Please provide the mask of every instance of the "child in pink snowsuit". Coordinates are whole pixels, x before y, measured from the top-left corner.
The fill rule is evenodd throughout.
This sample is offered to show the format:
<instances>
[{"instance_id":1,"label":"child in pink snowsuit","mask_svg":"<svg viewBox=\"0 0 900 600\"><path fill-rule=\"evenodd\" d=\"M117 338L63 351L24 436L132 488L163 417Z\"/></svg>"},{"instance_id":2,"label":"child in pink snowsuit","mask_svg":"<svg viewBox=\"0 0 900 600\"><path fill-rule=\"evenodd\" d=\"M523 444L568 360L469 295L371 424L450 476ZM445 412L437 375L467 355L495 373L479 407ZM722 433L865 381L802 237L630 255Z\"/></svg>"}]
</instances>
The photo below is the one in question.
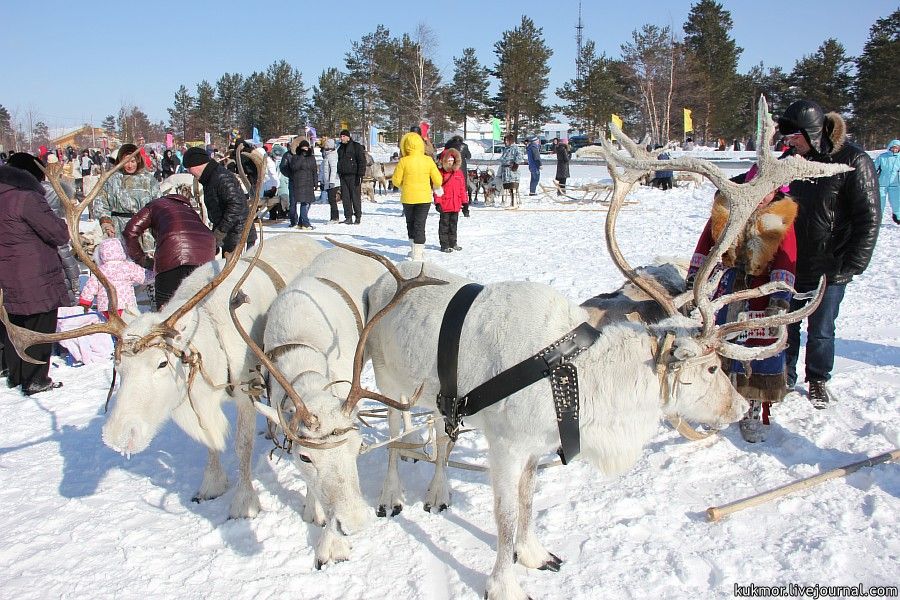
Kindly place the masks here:
<instances>
[{"instance_id":1,"label":"child in pink snowsuit","mask_svg":"<svg viewBox=\"0 0 900 600\"><path fill-rule=\"evenodd\" d=\"M118 238L108 238L101 242L98 248L99 268L115 289L117 294L119 316L124 310L131 309L137 313L137 302L134 291L134 286L145 284L152 280L152 276L144 269L135 263L127 259L123 246ZM79 301L79 305L89 309L95 297L98 310L108 319L109 302L106 289L102 285L96 276L92 274L83 288Z\"/></svg>"}]
</instances>

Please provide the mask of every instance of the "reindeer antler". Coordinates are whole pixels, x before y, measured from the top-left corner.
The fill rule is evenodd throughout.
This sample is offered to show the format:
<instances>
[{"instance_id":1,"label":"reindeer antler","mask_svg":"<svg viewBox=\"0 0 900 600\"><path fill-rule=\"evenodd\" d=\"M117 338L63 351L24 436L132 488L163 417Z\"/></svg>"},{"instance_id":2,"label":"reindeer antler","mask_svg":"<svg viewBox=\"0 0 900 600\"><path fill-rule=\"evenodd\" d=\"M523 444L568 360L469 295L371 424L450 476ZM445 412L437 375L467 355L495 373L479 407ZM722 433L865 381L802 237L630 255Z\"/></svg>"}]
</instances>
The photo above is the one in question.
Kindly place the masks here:
<instances>
[{"instance_id":1,"label":"reindeer antler","mask_svg":"<svg viewBox=\"0 0 900 600\"><path fill-rule=\"evenodd\" d=\"M698 341L710 347L720 349L724 355L740 355L745 359L779 351L785 342L784 332L774 344L749 350L724 341L725 335L756 327L779 326L802 319L818 306L825 286L821 283L810 305L799 311L731 324L723 331L715 332L715 313L724 304L778 290L795 291L786 284L772 284L758 291L748 291L728 295L713 301L709 299L717 279L711 276L715 267L757 209L761 200L773 190L794 180L829 176L853 169L848 166L807 161L798 155L776 161L767 146L774 133L774 124L769 116L766 100L762 95L758 104L757 127L757 152L758 174L752 181L740 184L731 181L724 172L708 161L696 158L653 160L614 124L610 123L611 131L633 155L628 157L614 150L607 140L601 139L609 170L614 182L614 195L607 219L606 230L608 248L615 263L625 276L652 297L671 315L675 314L676 305L672 297L656 283L635 273L622 256L615 239L615 220L626 195L643 174L656 170L678 170L699 173L715 184L725 199L729 210L729 216L724 230L697 272L693 296L703 324ZM617 171L620 165L625 170L622 175Z\"/></svg>"},{"instance_id":2,"label":"reindeer antler","mask_svg":"<svg viewBox=\"0 0 900 600\"><path fill-rule=\"evenodd\" d=\"M281 425L289 439L302 444L302 438L297 437L296 432L300 423L311 429L318 429L318 419L309 412L301 398L283 372L278 368L276 364L253 339L246 331L237 318L236 309L249 301L249 297L240 289L259 261L263 247L263 229L260 224L258 246L248 267L233 289L229 300L229 309L232 320L239 334L261 363L278 382L291 400L295 407L295 413L290 424L283 423L282 413L279 405L273 403L282 421Z\"/></svg>"},{"instance_id":3,"label":"reindeer antler","mask_svg":"<svg viewBox=\"0 0 900 600\"><path fill-rule=\"evenodd\" d=\"M215 277L150 332L134 344L134 349L138 352L151 344L152 340L160 336L167 337L175 337L179 333L175 327L177 322L196 306L228 277L235 268L248 239L250 232L253 228L261 196L263 183L262 178L258 177L253 196L238 244L233 252L227 258L224 267ZM256 164L259 173L261 158L248 153L248 157ZM239 175L244 176L240 161L238 160ZM243 146L241 143L236 150L239 156Z\"/></svg>"},{"instance_id":4,"label":"reindeer antler","mask_svg":"<svg viewBox=\"0 0 900 600\"><path fill-rule=\"evenodd\" d=\"M338 242L330 237L325 239L338 247L373 259L384 265L397 282L397 290L389 302L377 313L371 317L361 333L354 356L354 373L350 391L342 409L345 414L350 414L362 398L368 398L400 410L409 410L415 403L423 388L424 384L418 388L408 404L398 402L381 394L366 389L360 385L361 373L363 367L366 341L372 329L382 317L393 309L404 295L415 288L430 285L444 285L448 282L424 275L424 263L419 274L413 278L405 278L391 261L385 257L371 251Z\"/></svg>"},{"instance_id":5,"label":"reindeer antler","mask_svg":"<svg viewBox=\"0 0 900 600\"><path fill-rule=\"evenodd\" d=\"M108 333L120 340L126 325L119 315L117 308L117 296L115 288L84 249L81 241L79 223L85 208L93 202L111 176L123 168L125 163L131 158L135 158L141 153L140 148L118 162L115 168L105 172L94 187L80 203L66 192L60 181L61 164L45 165L39 160L34 161L44 173L48 182L57 194L63 209L73 251L78 258L100 282L106 290L109 302L109 317L106 323L93 324L74 329L70 331L48 334L31 331L10 323L7 312L2 307L2 290L0 290L0 320L6 328L11 343L22 360L34 364L44 364L27 355L25 349L36 344L60 341L97 333Z\"/></svg>"}]
</instances>

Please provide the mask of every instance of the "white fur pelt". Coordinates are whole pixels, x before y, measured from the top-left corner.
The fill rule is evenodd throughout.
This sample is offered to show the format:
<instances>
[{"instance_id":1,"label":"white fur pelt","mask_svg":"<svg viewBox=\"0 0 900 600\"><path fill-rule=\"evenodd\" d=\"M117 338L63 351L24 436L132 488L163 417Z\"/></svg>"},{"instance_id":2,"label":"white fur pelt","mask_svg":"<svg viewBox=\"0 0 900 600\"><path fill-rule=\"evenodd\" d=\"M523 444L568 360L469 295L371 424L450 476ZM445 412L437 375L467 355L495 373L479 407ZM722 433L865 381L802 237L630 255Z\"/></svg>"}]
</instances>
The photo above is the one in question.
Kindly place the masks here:
<instances>
[{"instance_id":1,"label":"white fur pelt","mask_svg":"<svg viewBox=\"0 0 900 600\"><path fill-rule=\"evenodd\" d=\"M185 432L209 449L209 461L196 500L218 497L227 489L227 480L219 458L229 432L228 421L222 409L225 401L235 398L238 410L238 424L235 448L240 464L240 481L230 507L231 517L252 517L260 510L258 498L252 486L250 469L255 413L249 398L239 387L257 361L239 335L231 320L228 307L231 291L250 264L242 260L227 278L176 324L179 335L168 342L178 348L199 354L206 377L198 372L188 395L189 366L162 348L152 347L136 355L123 353L118 369L122 381L102 434L105 445L128 455L144 450L170 416ZM302 235L285 235L266 240L262 256L287 282L325 248ZM127 325L124 336L126 340L145 335L181 306L223 268L224 261L218 260L199 267L183 282L172 299L160 313L145 313ZM276 296L275 285L263 271L255 268L242 287L251 301L237 309L242 325L257 342L262 343L268 307Z\"/></svg>"},{"instance_id":2,"label":"white fur pelt","mask_svg":"<svg viewBox=\"0 0 900 600\"><path fill-rule=\"evenodd\" d=\"M270 306L264 338L266 352L276 351L276 364L289 380L309 411L319 420L317 430L302 429L303 436L319 438L354 425L355 414L345 415L340 411L350 387L345 383L328 386L330 382L353 379L353 360L359 337L359 325L348 300L353 303L364 324L366 317L365 291L387 270L379 262L339 248L333 248L321 254L293 280ZM363 500L359 485L356 461L362 441L356 430L346 433L347 443L328 451L311 450L296 445L293 450L297 467L307 484L305 517L327 526L316 547L316 565L349 558L349 546L343 536L361 530L368 522L370 511ZM274 378L270 377L270 401L289 405L283 389ZM346 292L346 298L320 278L325 278Z\"/></svg>"},{"instance_id":3,"label":"white fur pelt","mask_svg":"<svg viewBox=\"0 0 900 600\"><path fill-rule=\"evenodd\" d=\"M719 425L739 419L747 406L718 368L718 358L681 369L679 378L669 375L673 398L664 407L652 356L651 332L643 325L625 323L606 326L600 340L574 360L579 376L581 458L608 474L622 473L639 458L644 444L652 437L663 414L678 414L703 423ZM488 599L526 598L513 572L513 556L526 567L559 569L560 560L545 550L533 532L530 516L537 459L560 446L549 381L542 380L464 420L482 430L489 444L489 458L495 501L498 536L497 560L487 586ZM503 282L486 285L471 307L461 330L458 387L461 395L555 341L589 318L586 311L546 285L524 282ZM467 281L427 264L426 274L449 281L449 285L424 287L413 290L373 328L368 344L380 392L395 398L409 395L424 382L421 404L433 406L439 387L437 372L437 342L444 311L452 296ZM677 319L662 323L678 332L675 355L682 360L702 351L683 327L688 322ZM391 276L383 276L369 291L369 308L373 314L389 300L397 286ZM397 265L406 276L418 273L419 262Z\"/></svg>"}]
</instances>

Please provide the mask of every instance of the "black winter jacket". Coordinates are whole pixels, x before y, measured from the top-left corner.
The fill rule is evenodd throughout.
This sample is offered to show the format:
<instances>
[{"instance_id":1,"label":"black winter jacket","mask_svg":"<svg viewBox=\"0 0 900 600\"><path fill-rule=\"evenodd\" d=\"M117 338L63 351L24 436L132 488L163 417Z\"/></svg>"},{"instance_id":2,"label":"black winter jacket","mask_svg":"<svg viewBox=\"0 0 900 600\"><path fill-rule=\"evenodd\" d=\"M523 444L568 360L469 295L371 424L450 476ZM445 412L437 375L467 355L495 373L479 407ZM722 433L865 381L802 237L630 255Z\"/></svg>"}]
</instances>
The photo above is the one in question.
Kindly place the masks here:
<instances>
[{"instance_id":1,"label":"black winter jacket","mask_svg":"<svg viewBox=\"0 0 900 600\"><path fill-rule=\"evenodd\" d=\"M337 171L340 176L355 176L361 180L364 177L366 169L366 155L364 147L357 142L351 139L347 144L340 144L337 151L338 155L338 160Z\"/></svg>"},{"instance_id":2,"label":"black winter jacket","mask_svg":"<svg viewBox=\"0 0 900 600\"><path fill-rule=\"evenodd\" d=\"M282 159L280 166L281 173L287 177L296 202L301 203L312 203L316 200L314 191L318 178L318 168L315 158L310 153L286 154Z\"/></svg>"},{"instance_id":3,"label":"black winter jacket","mask_svg":"<svg viewBox=\"0 0 900 600\"><path fill-rule=\"evenodd\" d=\"M831 134L834 149L828 154L813 154L805 158L819 162L845 164L854 167L854 171L823 178L793 181L790 185L790 194L799 204L799 214L794 224L797 240L797 290L801 292L815 288L821 275L825 275L828 284L846 284L866 269L876 244L881 214L877 177L872 159L858 147L847 142L843 119L834 112L825 117L835 122L834 130Z\"/></svg>"},{"instance_id":4,"label":"black winter jacket","mask_svg":"<svg viewBox=\"0 0 900 600\"><path fill-rule=\"evenodd\" d=\"M208 218L214 231L219 231L225 234L224 242L222 247L225 252L232 252L237 245L249 212L248 200L239 183L236 175L217 162L210 160L199 178L199 183L203 185L204 199ZM248 247L256 242L256 229L251 229L247 242Z\"/></svg>"}]
</instances>

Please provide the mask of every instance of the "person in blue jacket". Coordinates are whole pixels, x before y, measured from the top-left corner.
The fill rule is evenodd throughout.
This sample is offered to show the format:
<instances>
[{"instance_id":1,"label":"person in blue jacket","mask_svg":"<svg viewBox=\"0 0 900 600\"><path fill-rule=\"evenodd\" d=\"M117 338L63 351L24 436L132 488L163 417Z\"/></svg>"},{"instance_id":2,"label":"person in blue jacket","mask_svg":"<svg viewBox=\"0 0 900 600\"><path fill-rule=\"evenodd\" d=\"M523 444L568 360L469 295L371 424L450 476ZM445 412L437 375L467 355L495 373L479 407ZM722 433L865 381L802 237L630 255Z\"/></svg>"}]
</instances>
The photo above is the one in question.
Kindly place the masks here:
<instances>
[{"instance_id":1,"label":"person in blue jacket","mask_svg":"<svg viewBox=\"0 0 900 600\"><path fill-rule=\"evenodd\" d=\"M874 162L876 170L879 176L881 207L883 214L887 198L890 200L893 221L900 226L900 140L894 139L887 144L887 151L877 157Z\"/></svg>"}]
</instances>

